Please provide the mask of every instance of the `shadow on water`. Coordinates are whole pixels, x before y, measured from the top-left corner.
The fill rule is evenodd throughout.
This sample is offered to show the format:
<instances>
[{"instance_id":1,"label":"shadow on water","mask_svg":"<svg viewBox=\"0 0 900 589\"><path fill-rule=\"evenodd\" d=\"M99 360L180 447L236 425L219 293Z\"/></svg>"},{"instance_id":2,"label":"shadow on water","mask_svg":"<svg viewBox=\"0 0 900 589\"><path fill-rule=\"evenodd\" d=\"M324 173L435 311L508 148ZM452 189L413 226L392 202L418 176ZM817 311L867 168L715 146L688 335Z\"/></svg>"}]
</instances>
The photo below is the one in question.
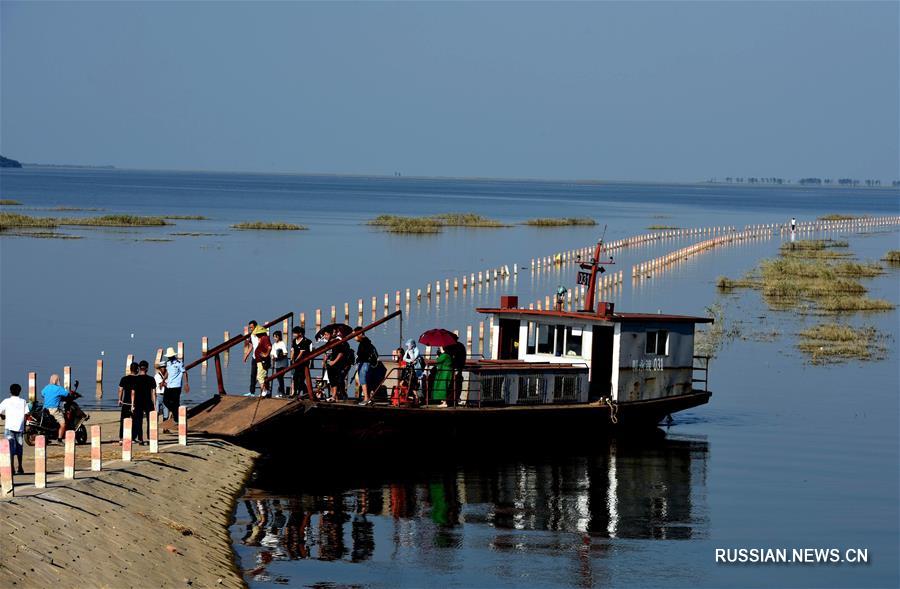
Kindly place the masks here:
<instances>
[{"instance_id":1,"label":"shadow on water","mask_svg":"<svg viewBox=\"0 0 900 589\"><path fill-rule=\"evenodd\" d=\"M589 453L521 452L441 457L439 446L423 458L404 458L402 451L395 456L368 456L363 452L350 462L319 459L300 463L277 457L262 460L243 498L232 533L249 582L286 582L293 577L308 579L305 561L373 562L387 566L415 565L441 573L453 558L482 561L490 576L503 574L488 562L505 553L519 557L524 553L546 555L585 552L588 560L603 558L611 539L681 540L707 537L709 524L706 497L707 440L670 437L658 430L650 439L600 439ZM530 567L526 559L519 567Z\"/></svg>"}]
</instances>

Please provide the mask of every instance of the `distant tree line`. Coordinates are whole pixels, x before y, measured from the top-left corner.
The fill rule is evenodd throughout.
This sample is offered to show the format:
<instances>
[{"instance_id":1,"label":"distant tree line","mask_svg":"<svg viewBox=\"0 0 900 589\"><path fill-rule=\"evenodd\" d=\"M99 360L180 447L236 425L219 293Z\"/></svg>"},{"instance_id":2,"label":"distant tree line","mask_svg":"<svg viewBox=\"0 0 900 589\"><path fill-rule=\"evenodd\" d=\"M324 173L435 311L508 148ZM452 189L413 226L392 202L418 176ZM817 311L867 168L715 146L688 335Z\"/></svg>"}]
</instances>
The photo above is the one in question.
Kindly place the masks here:
<instances>
[{"instance_id":1,"label":"distant tree line","mask_svg":"<svg viewBox=\"0 0 900 589\"><path fill-rule=\"evenodd\" d=\"M796 183L800 185L835 185L855 187L862 185L869 187L880 187L882 184L881 180L875 179L869 179L861 180L850 178L840 178L836 180L829 178L805 177L797 180ZM725 177L724 182L730 184L734 183L739 184L772 184L776 185L791 184L791 180L778 177ZM894 187L900 187L900 180L893 180L891 186ZM713 183L719 182L714 178L709 181Z\"/></svg>"}]
</instances>

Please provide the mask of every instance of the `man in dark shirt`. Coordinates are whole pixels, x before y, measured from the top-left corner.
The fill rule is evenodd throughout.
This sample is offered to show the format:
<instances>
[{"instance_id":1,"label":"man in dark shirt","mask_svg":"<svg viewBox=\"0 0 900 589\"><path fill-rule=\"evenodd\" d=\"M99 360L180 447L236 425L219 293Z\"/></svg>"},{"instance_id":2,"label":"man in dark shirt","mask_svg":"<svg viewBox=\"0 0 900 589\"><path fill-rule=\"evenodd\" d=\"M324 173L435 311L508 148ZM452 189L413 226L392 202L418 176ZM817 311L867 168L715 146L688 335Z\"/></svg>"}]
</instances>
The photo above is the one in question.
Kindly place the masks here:
<instances>
[{"instance_id":1,"label":"man in dark shirt","mask_svg":"<svg viewBox=\"0 0 900 589\"><path fill-rule=\"evenodd\" d=\"M371 340L362 333L355 338L358 343L356 355L357 373L362 395L360 400L360 404L365 404L369 402L368 372L370 367L376 365L378 361L378 353Z\"/></svg>"},{"instance_id":2,"label":"man in dark shirt","mask_svg":"<svg viewBox=\"0 0 900 589\"><path fill-rule=\"evenodd\" d=\"M310 353L311 348L311 340L305 337L305 331L303 327L295 326L292 331L291 354L290 363L293 364L304 354ZM306 372L309 363L303 363L294 368L292 379L292 395L298 397L304 393L310 394L307 389Z\"/></svg>"},{"instance_id":3,"label":"man in dark shirt","mask_svg":"<svg viewBox=\"0 0 900 589\"><path fill-rule=\"evenodd\" d=\"M463 373L465 366L467 355L467 350L465 345L458 341L446 348L448 354L451 356L453 373L452 385L449 389L450 396L447 400L448 404L455 405L460 397L463 381Z\"/></svg>"},{"instance_id":4,"label":"man in dark shirt","mask_svg":"<svg viewBox=\"0 0 900 589\"><path fill-rule=\"evenodd\" d=\"M133 416L132 398L135 385L135 380L138 374L139 368L139 364L133 361L129 367L129 373L121 378L118 387L118 403L121 408L120 414L119 435L120 441L123 436L123 431L124 419Z\"/></svg>"},{"instance_id":5,"label":"man in dark shirt","mask_svg":"<svg viewBox=\"0 0 900 589\"><path fill-rule=\"evenodd\" d=\"M133 377L131 398L133 421L132 439L142 445L146 444L144 437L144 423L146 422L148 438L150 423L150 413L156 405L156 384L154 378L148 374L149 366L148 361L140 361L139 366L139 374Z\"/></svg>"}]
</instances>

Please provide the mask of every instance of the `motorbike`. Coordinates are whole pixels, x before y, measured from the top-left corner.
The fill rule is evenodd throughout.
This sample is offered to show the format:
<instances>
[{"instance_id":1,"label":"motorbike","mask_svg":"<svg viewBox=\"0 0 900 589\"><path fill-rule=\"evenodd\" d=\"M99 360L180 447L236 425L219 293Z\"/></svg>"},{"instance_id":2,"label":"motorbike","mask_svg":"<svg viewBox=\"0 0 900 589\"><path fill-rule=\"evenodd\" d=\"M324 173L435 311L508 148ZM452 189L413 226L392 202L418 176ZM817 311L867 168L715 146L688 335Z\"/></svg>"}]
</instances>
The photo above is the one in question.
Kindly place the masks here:
<instances>
[{"instance_id":1,"label":"motorbike","mask_svg":"<svg viewBox=\"0 0 900 589\"><path fill-rule=\"evenodd\" d=\"M27 444L33 447L37 435L44 435L49 440L57 439L59 424L55 418L39 403L35 403L26 417L24 437ZM63 401L63 413L66 423L66 430L75 430L75 443L81 445L86 444L88 440L87 430L85 424L90 418L80 407L76 400L82 396L76 391L80 382L76 380L73 387Z\"/></svg>"}]
</instances>

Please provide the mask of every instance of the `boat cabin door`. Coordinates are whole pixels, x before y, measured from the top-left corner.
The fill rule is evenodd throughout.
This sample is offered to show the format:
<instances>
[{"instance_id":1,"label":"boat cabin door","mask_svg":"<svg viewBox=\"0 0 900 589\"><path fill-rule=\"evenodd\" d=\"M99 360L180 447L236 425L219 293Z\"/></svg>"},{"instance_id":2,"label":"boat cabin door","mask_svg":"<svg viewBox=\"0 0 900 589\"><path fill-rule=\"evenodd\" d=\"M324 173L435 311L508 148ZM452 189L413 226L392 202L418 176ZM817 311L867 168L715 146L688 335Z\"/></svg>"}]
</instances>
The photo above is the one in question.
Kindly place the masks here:
<instances>
[{"instance_id":1,"label":"boat cabin door","mask_svg":"<svg viewBox=\"0 0 900 589\"><path fill-rule=\"evenodd\" d=\"M518 345L520 321L515 319L508 319L500 318L498 323L499 335L499 340L498 359L503 360L518 359Z\"/></svg>"},{"instance_id":2,"label":"boat cabin door","mask_svg":"<svg viewBox=\"0 0 900 589\"><path fill-rule=\"evenodd\" d=\"M593 329L591 356L591 368L589 390L589 399L593 400L612 395L613 353L614 327L595 325Z\"/></svg>"}]
</instances>

